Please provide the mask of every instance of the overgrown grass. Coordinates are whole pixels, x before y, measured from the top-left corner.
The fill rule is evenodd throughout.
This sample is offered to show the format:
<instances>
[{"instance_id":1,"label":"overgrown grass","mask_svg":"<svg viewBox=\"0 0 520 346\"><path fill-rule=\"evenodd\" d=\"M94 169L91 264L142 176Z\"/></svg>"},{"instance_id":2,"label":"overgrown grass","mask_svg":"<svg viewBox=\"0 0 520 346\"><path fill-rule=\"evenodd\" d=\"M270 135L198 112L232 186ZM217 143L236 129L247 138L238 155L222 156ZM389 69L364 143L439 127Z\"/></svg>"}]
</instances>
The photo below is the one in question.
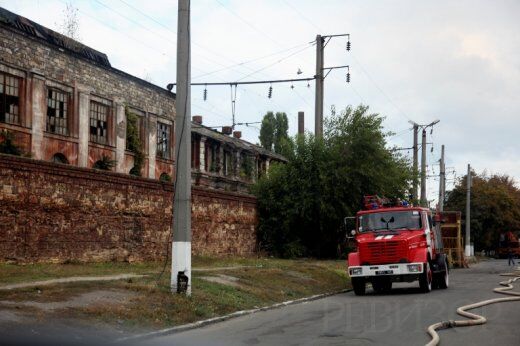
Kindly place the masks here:
<instances>
[{"instance_id":1,"label":"overgrown grass","mask_svg":"<svg viewBox=\"0 0 520 346\"><path fill-rule=\"evenodd\" d=\"M235 311L259 307L321 293L332 292L350 287L350 283L345 273L345 261L289 260L266 258L220 258L198 257L193 260L193 268L216 268L212 271L194 271L192 279L192 297L170 293L169 284L170 276L168 270L158 281L158 273L162 267L161 263L128 264L114 263L89 264L47 265L40 264L27 266L0 265L2 277L8 272L10 282L16 282L55 277L86 275L102 275L120 273L141 273L150 275L144 278L105 282L73 283L9 291L0 291L0 300L29 301L37 301L44 302L69 299L82 293L94 290L116 290L128 293L128 301L124 304L109 304L88 306L52 312L50 316L89 319L125 327L130 330L159 328L182 324L230 313ZM237 278L238 287L206 281L202 277L217 276L221 274ZM224 267L241 267L228 270ZM43 271L53 275L41 275Z\"/></svg>"}]
</instances>

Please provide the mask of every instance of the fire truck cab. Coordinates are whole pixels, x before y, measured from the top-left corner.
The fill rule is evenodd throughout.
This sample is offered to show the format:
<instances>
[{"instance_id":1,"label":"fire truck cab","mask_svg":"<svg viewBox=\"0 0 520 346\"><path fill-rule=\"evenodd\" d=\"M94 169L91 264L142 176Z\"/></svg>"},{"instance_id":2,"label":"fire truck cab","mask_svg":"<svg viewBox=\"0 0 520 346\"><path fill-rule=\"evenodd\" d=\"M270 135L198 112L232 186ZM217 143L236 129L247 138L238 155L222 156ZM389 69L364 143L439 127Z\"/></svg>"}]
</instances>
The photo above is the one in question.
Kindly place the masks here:
<instances>
[{"instance_id":1,"label":"fire truck cab","mask_svg":"<svg viewBox=\"0 0 520 346\"><path fill-rule=\"evenodd\" d=\"M434 287L447 288L449 284L449 268L446 256L443 252L442 237L434 225L431 211L426 208L409 206L406 202L388 203L388 201L375 196L366 196L365 201L365 209L358 212L356 216L356 229L352 231L358 251L352 252L348 255L348 271L356 295L364 295L367 283L371 283L373 290L379 293L391 290L392 282L408 282L419 281L419 286L423 292L430 292Z\"/></svg>"}]
</instances>

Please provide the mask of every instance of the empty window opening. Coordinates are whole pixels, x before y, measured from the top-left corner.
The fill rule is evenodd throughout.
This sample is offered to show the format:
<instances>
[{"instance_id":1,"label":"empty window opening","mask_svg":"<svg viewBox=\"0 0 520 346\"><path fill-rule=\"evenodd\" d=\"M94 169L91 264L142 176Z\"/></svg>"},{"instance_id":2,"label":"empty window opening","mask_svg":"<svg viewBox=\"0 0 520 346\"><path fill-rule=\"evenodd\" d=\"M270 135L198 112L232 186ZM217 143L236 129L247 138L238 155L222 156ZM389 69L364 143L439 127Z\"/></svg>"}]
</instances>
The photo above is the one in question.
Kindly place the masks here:
<instances>
[{"instance_id":1,"label":"empty window opening","mask_svg":"<svg viewBox=\"0 0 520 346\"><path fill-rule=\"evenodd\" d=\"M69 164L69 162L65 155L64 155L61 153L55 153L52 158L52 162L56 163L65 164Z\"/></svg>"},{"instance_id":2,"label":"empty window opening","mask_svg":"<svg viewBox=\"0 0 520 346\"><path fill-rule=\"evenodd\" d=\"M19 124L19 116L20 94L20 78L0 73L0 122L15 124Z\"/></svg>"}]
</instances>

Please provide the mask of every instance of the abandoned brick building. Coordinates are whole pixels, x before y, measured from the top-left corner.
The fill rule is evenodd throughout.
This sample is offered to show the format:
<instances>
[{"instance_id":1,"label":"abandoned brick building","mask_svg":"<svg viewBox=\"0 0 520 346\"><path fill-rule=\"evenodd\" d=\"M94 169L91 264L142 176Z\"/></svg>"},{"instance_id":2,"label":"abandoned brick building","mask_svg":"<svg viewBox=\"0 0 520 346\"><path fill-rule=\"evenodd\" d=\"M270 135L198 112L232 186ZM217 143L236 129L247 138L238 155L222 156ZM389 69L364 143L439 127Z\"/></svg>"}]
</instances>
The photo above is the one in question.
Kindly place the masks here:
<instances>
[{"instance_id":1,"label":"abandoned brick building","mask_svg":"<svg viewBox=\"0 0 520 346\"><path fill-rule=\"evenodd\" d=\"M112 67L106 55L0 7L0 129L6 129L14 135L16 144L33 159L58 162L83 167L98 167L103 160L112 162L114 172L131 173L154 179L168 179L173 175L174 163L174 143L175 95L167 90ZM203 126L201 116L195 116L192 134L192 166L194 174L194 182L210 187L244 191L246 185L267 170L270 160L283 160L283 158L250 143L240 140L240 132L224 134Z\"/></svg>"},{"instance_id":2,"label":"abandoned brick building","mask_svg":"<svg viewBox=\"0 0 520 346\"><path fill-rule=\"evenodd\" d=\"M175 95L167 90L112 67L106 55L0 7L0 131L12 138L14 143L23 153L22 157L0 154L0 260L31 261L64 261L71 260L94 261L116 260L133 261L162 259L171 239L172 204L174 187L168 180L173 176L175 167L174 144ZM239 138L241 133L225 128L220 132L204 126L201 116L194 116L192 124L192 248L194 255L250 254L257 250L256 226L257 222L256 198L248 193L249 186L268 169L270 162L285 159ZM112 172L93 168L107 168L108 162Z\"/></svg>"}]
</instances>

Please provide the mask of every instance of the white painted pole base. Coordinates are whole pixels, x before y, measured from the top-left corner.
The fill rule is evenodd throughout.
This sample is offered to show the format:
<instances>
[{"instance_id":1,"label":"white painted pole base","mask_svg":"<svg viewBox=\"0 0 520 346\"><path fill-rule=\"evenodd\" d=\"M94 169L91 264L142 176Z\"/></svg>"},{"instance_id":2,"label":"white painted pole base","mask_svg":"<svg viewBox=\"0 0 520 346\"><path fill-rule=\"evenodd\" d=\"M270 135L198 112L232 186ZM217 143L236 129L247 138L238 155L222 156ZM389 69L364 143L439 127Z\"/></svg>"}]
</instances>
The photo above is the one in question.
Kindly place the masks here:
<instances>
[{"instance_id":1,"label":"white painted pole base","mask_svg":"<svg viewBox=\"0 0 520 346\"><path fill-rule=\"evenodd\" d=\"M177 277L179 272L183 272L188 278L188 284L186 293L187 297L191 295L192 280L191 279L191 242L174 241L172 244L172 263L171 284L171 288L173 293L177 292Z\"/></svg>"},{"instance_id":2,"label":"white painted pole base","mask_svg":"<svg viewBox=\"0 0 520 346\"><path fill-rule=\"evenodd\" d=\"M472 256L471 251L471 247L470 245L466 245L465 248L465 256L468 257Z\"/></svg>"}]
</instances>

